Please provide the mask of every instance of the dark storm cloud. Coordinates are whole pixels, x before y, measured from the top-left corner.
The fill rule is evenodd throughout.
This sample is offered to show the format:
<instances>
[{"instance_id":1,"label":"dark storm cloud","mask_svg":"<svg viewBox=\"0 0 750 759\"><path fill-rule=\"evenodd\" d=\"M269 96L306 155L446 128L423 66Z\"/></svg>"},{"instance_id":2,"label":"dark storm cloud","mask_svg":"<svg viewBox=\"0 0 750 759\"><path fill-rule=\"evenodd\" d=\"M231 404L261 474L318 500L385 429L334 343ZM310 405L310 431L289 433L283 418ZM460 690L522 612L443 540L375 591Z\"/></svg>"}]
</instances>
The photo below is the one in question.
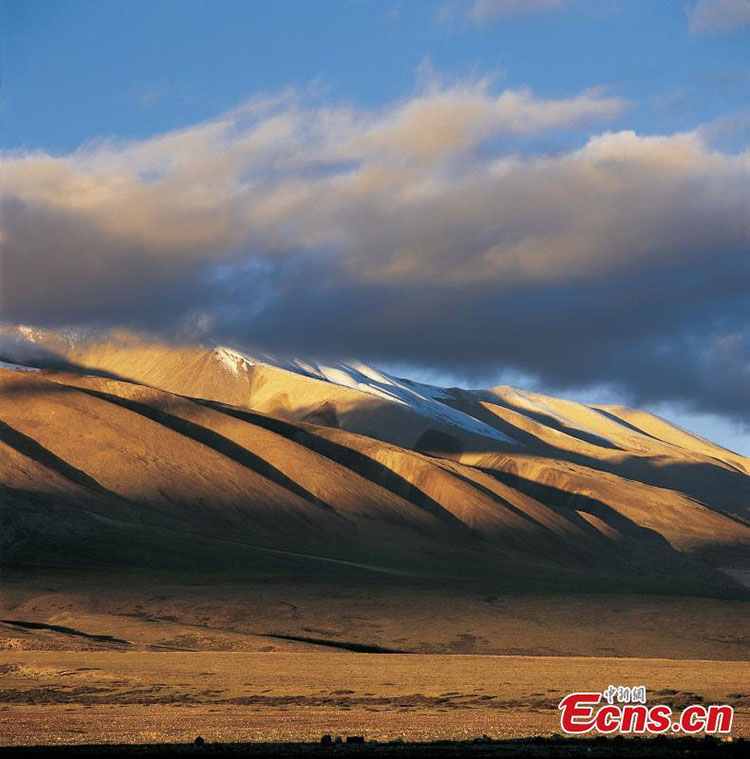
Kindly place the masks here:
<instances>
[{"instance_id":1,"label":"dark storm cloud","mask_svg":"<svg viewBox=\"0 0 750 759\"><path fill-rule=\"evenodd\" d=\"M733 263L707 271L665 269L661 271L637 272L622 278L590 283L527 285L509 290L477 287L460 292L435 287L387 286L346 287L319 263L284 276L285 290L256 316L244 319L241 311L231 311L215 327L238 342L272 345L276 351L322 356L353 355L374 362L419 363L454 375L458 372L477 383L491 381L504 368L511 367L542 379L549 387L571 388L610 384L638 405L666 400L685 401L697 410L715 412L748 422L747 298L750 276L737 257Z\"/></svg>"}]
</instances>

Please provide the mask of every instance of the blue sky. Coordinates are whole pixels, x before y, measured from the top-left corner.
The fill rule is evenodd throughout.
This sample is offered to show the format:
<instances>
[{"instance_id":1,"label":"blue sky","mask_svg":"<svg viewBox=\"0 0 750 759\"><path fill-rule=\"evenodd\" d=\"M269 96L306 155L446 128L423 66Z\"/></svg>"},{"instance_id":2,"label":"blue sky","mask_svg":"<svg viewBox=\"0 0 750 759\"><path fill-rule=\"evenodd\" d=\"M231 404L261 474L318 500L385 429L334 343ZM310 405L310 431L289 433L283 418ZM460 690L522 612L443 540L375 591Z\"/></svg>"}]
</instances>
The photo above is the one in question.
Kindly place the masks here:
<instances>
[{"instance_id":1,"label":"blue sky","mask_svg":"<svg viewBox=\"0 0 750 759\"><path fill-rule=\"evenodd\" d=\"M331 99L373 108L412 94L421 67L429 65L446 77L490 75L508 87L528 86L540 95L559 96L599 86L634 102L621 122L639 131L676 131L743 110L747 88L748 38L742 27L719 33L690 33L685 4L677 0L587 0L476 22L461 13L463 4L422 0L398 3L385 0L241 0L3 0L3 148L27 147L67 152L90 138L106 135L141 137L208 119L259 91L276 91L287 86L324 88Z\"/></svg>"},{"instance_id":2,"label":"blue sky","mask_svg":"<svg viewBox=\"0 0 750 759\"><path fill-rule=\"evenodd\" d=\"M210 336L279 351L345 355L475 385L514 376L549 392L649 407L733 448L748 451L747 161L750 0L289 0L233 2L229 0L2 0L2 126L0 146L4 153L2 318L36 324L130 326L168 334Z\"/></svg>"}]
</instances>

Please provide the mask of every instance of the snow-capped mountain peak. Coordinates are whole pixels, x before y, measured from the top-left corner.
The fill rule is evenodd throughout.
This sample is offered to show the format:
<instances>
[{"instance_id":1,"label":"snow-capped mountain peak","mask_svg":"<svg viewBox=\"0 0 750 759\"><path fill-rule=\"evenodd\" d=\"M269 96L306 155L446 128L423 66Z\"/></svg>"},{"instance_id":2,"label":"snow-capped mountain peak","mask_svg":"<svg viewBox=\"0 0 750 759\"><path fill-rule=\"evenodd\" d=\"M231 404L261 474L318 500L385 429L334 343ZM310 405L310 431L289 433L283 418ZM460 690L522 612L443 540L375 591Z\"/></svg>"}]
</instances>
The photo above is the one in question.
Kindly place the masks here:
<instances>
[{"instance_id":1,"label":"snow-capped mountain peak","mask_svg":"<svg viewBox=\"0 0 750 759\"><path fill-rule=\"evenodd\" d=\"M469 432L520 446L518 442L481 421L443 402L451 397L448 389L395 377L357 360L337 361L324 364L304 359L282 359L266 354L251 355L227 346L221 346L215 349L215 354L226 369L236 375L254 365L264 365L342 387L348 388L398 404L422 416L455 426Z\"/></svg>"}]
</instances>

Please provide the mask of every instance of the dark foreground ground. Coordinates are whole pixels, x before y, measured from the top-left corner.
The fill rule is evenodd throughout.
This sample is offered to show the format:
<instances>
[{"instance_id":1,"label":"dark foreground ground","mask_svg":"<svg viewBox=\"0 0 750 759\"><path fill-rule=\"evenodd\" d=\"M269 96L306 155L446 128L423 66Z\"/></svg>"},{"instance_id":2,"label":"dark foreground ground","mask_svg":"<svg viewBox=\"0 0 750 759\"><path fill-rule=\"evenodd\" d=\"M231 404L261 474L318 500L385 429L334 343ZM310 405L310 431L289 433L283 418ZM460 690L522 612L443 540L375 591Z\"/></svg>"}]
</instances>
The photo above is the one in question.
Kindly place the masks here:
<instances>
[{"instance_id":1,"label":"dark foreground ground","mask_svg":"<svg viewBox=\"0 0 750 759\"><path fill-rule=\"evenodd\" d=\"M461 742L444 741L419 743L389 742L345 743L329 745L310 743L159 744L143 745L79 745L0 748L0 757L90 757L115 758L153 756L176 757L245 757L256 759L263 757L453 757L457 756L480 757L589 757L593 759L615 757L661 757L665 759L680 757L734 757L747 756L747 744L742 738L730 742L704 738L657 738L651 739L619 738L570 739L555 737L497 741L483 739Z\"/></svg>"}]
</instances>

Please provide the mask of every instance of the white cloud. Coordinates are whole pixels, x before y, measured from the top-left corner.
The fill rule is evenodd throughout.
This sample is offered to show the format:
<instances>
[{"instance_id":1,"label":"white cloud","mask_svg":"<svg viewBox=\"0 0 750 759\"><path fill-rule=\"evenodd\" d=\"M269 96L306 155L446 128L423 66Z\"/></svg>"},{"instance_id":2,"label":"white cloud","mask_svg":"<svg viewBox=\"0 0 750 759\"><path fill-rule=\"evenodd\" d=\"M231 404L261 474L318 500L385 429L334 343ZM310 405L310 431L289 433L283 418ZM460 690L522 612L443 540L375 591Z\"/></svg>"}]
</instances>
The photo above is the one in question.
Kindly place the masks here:
<instances>
[{"instance_id":1,"label":"white cloud","mask_svg":"<svg viewBox=\"0 0 750 759\"><path fill-rule=\"evenodd\" d=\"M597 276L614 267L633 266L640 255L653 258L677 256L680 245L739 234L731 218L719 229L712 221L737 208L741 159L708 151L697 134L644 138L630 132L604 133L577 150L560 155L534 157L483 149L492 141L613 119L626 107L622 100L592 91L562 100L539 99L527 90L506 90L494 96L482 82L424 93L377 113L330 107L308 108L292 94L246 104L215 120L138 142L92 144L64 157L37 153L7 157L4 170L6 270L20 278L15 287L5 274L5 303L21 309L32 306L44 266L64 259L68 275L101 290L109 266L136 257L142 265L175 275L198 264L217 261L240 250L248 257L320 249L339 251L349 276L381 280L402 277L446 283L493 279L500 281ZM701 206L708 199L713 207L708 219ZM65 288L54 293L64 309Z\"/></svg>"},{"instance_id":2,"label":"white cloud","mask_svg":"<svg viewBox=\"0 0 750 759\"><path fill-rule=\"evenodd\" d=\"M519 16L529 15L554 10L558 10L573 4L574 0L450 0L437 8L436 18L437 22L444 22L468 21L477 25L484 25Z\"/></svg>"},{"instance_id":3,"label":"white cloud","mask_svg":"<svg viewBox=\"0 0 750 759\"><path fill-rule=\"evenodd\" d=\"M39 244L34 260L65 244L63 236L40 240L41 229L29 229L35 214L43 215L51 226L69 227L74 238L86 231L101 238L100 252L69 249L71 271L78 257L100 256L105 264L108 249L116 248L128 256L128 246L142 247L146 256L175 258L184 265L215 258L244 246L259 252L334 243L358 236L344 216L358 204L381 204L392 191L405 200L418 197L430 183L443 183L441 165L452 157L463 160L486 138L503 134L517 135L612 119L625 108L624 101L591 91L566 100L538 99L526 90L490 94L484 82L426 93L379 113L358 112L344 108L306 108L290 92L276 98L252 101L212 121L135 143L92 143L71 154L55 157L42 153L8 156L4 167L4 189L11 259L24 271L28 234ZM11 303L24 298L23 291L8 295Z\"/></svg>"},{"instance_id":4,"label":"white cloud","mask_svg":"<svg viewBox=\"0 0 750 759\"><path fill-rule=\"evenodd\" d=\"M743 27L750 24L750 0L700 0L687 8L689 30L692 35L717 33Z\"/></svg>"},{"instance_id":5,"label":"white cloud","mask_svg":"<svg viewBox=\"0 0 750 759\"><path fill-rule=\"evenodd\" d=\"M570 4L570 0L475 0L468 12L469 17L477 23L489 22L518 15L553 9L558 9L566 5Z\"/></svg>"}]
</instances>

